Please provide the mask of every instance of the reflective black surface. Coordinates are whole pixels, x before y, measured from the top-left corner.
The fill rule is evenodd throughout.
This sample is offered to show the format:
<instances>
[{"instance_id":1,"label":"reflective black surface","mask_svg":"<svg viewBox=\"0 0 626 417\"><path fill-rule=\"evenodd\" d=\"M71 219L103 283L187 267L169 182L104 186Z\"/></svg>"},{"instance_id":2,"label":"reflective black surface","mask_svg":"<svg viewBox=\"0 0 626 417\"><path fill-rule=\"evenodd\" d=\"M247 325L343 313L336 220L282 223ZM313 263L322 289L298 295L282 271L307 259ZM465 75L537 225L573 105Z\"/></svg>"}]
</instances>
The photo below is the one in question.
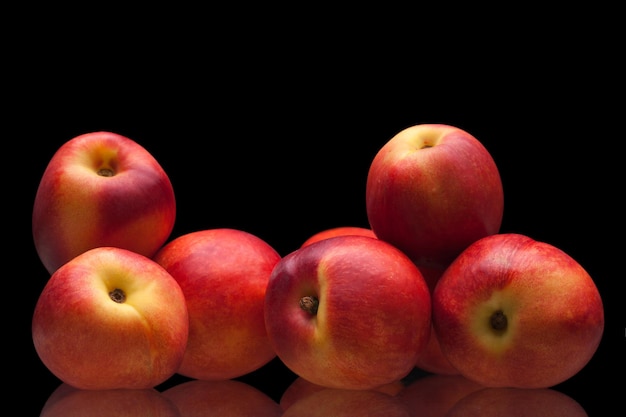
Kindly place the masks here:
<instances>
[{"instance_id":1,"label":"reflective black surface","mask_svg":"<svg viewBox=\"0 0 626 417\"><path fill-rule=\"evenodd\" d=\"M77 390L44 375L46 371L40 370L41 377L35 387L35 396L23 408L36 413L45 409L47 417L60 410L79 412L86 417L106 406L112 414L117 408L128 412L130 407L124 406L126 400L138 407L134 412L137 417L154 410L165 413L173 402L182 415L201 415L237 409L237 416L278 416L293 406L295 410L321 408L327 416L342 409L344 404L365 410L377 407L392 410L406 410L412 415L444 416L443 411L449 411L456 407L454 415L460 415L477 409L512 416L512 410L536 413L522 415L561 416L564 408L575 411L570 417L602 415L607 405L614 402L615 385L619 380L609 381L598 359L594 359L583 371L564 383L544 389L489 388L481 386L459 375L432 375L417 369L399 384L362 394L333 390L323 396L313 397L321 388L319 387L290 392L291 385L296 383L299 378L290 372L277 360L248 375L228 381L202 381L176 376L152 390L121 390L129 392L91 391Z\"/></svg>"},{"instance_id":2,"label":"reflective black surface","mask_svg":"<svg viewBox=\"0 0 626 417\"><path fill-rule=\"evenodd\" d=\"M16 213L4 219L13 231L3 259L11 265L11 275L5 276L12 305L5 315L13 329L4 335L4 346L17 353L6 358L12 389L20 393L19 415L37 415L60 382L39 362L30 337L30 321L36 300L48 277L37 257L30 233L30 213L38 181L55 149L73 136L95 130L109 130L133 138L153 153L171 177L179 206L173 237L200 228L235 227L262 237L284 256L318 230L339 225L367 226L364 202L364 187L367 170L376 151L397 132L412 124L432 122L450 123L477 136L491 152L501 172L505 193L505 213L502 230L522 233L560 247L582 264L594 278L605 303L606 332L598 351L586 369L554 388L578 402L590 416L598 415L608 403L617 403L614 392L623 389L625 333L621 263L623 214L619 204L623 163L617 146L624 135L611 110L598 112L606 104L594 88L584 100L557 78L562 71L555 69L548 87L527 83L488 84L463 76L463 64L456 73L460 78L431 84L427 75L414 72L410 82L394 82L393 77L355 77L372 63L365 54L343 67L334 64L318 68L326 78L299 72L317 58L302 55L290 66L259 73L251 61L243 68L220 61L215 74L191 61L188 67L190 79L181 74L171 77L159 68L159 60L126 69L124 59L103 59L97 53L79 64L68 58L57 64L82 77L94 66L105 66L132 83L122 86L104 76L71 86L48 79L30 80L23 93L15 97L9 119L19 114L26 122L15 124L15 133L4 141L12 146L3 156L17 168L5 168L5 204ZM277 359L257 371L239 378L277 401L296 377ZM157 389L161 391L188 381L176 375ZM242 70L241 77L222 81L235 68ZM403 57L396 57L386 65L403 66ZM149 83L143 76L153 71L157 73Z\"/></svg>"}]
</instances>

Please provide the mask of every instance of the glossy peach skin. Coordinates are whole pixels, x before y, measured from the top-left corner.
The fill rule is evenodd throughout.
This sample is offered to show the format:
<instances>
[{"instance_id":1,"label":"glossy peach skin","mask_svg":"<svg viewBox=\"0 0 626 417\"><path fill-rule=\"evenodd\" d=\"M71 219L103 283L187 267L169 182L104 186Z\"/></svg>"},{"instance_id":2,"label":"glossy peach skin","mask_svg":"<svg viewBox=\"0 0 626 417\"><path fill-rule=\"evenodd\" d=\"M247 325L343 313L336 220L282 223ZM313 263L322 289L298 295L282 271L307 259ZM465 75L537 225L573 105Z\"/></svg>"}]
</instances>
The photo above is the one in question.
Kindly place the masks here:
<instances>
[{"instance_id":1,"label":"glossy peach skin","mask_svg":"<svg viewBox=\"0 0 626 417\"><path fill-rule=\"evenodd\" d=\"M232 417L278 417L282 415L282 411L278 403L256 388L244 382L233 380L208 381L204 380L191 380L171 387L163 391L162 395L176 405L180 412L182 417L204 417L209 416Z\"/></svg>"},{"instance_id":2,"label":"glossy peach skin","mask_svg":"<svg viewBox=\"0 0 626 417\"><path fill-rule=\"evenodd\" d=\"M415 365L419 368L425 371L445 375L457 375L459 372L442 353L435 331L431 328L427 346L419 357ZM370 228L351 226L341 226L323 230L313 235L303 242L302 247L307 246L318 241L332 237L346 235L352 235L367 236L376 239L374 232ZM418 267L431 291L435 288L437 281L445 269L442 267ZM298 381L294 387L298 387L304 382ZM321 389L323 387L317 386Z\"/></svg>"},{"instance_id":3,"label":"glossy peach skin","mask_svg":"<svg viewBox=\"0 0 626 417\"><path fill-rule=\"evenodd\" d=\"M370 389L402 379L413 369L416 359L426 345L431 324L431 302L427 286L418 268L399 250L386 242L363 236L346 235L326 239L299 249L283 257L275 267L269 280L265 302L265 321L269 337L279 358L296 374L316 384L333 388L356 389ZM301 301L315 299L319 302L317 312L301 308Z\"/></svg>"},{"instance_id":4,"label":"glossy peach skin","mask_svg":"<svg viewBox=\"0 0 626 417\"><path fill-rule=\"evenodd\" d=\"M165 417L182 417L176 405L154 388L145 389L84 390L75 388L63 382L50 396L41 410L40 417L72 417L76 416L103 417L152 417L156 416Z\"/></svg>"},{"instance_id":5,"label":"glossy peach skin","mask_svg":"<svg viewBox=\"0 0 626 417\"><path fill-rule=\"evenodd\" d=\"M151 257L169 237L174 225L176 214L175 196L169 177L151 153L136 142L124 136L110 132L92 132L75 137L63 144L52 157L42 175L35 197L32 216L32 231L36 250L43 264L50 273L75 256L89 249L100 246L114 246L124 248Z\"/></svg>"},{"instance_id":6,"label":"glossy peach skin","mask_svg":"<svg viewBox=\"0 0 626 417\"><path fill-rule=\"evenodd\" d=\"M178 373L189 377L208 380L231 379L251 372L266 364L276 356L265 329L264 314L265 291L272 270L281 257L266 241L245 231L226 228L217 228L191 232L178 237L165 245L153 259L167 270L177 281L185 296L190 318L189 336L183 360Z\"/></svg>"},{"instance_id":7,"label":"glossy peach skin","mask_svg":"<svg viewBox=\"0 0 626 417\"><path fill-rule=\"evenodd\" d=\"M379 239L389 242L403 251L418 265L446 266L464 249L477 239L499 232L503 216L504 199L502 182L495 161L481 142L468 132L453 126L438 124L420 124L403 129L383 145L373 159L368 172L366 186L366 211L371 228Z\"/></svg>"},{"instance_id":8,"label":"glossy peach skin","mask_svg":"<svg viewBox=\"0 0 626 417\"><path fill-rule=\"evenodd\" d=\"M373 238L377 238L373 231L369 228L362 227L356 226L339 226L333 228L325 229L314 234L304 241L301 246L306 246L317 241L332 237L344 235L356 235L367 236Z\"/></svg>"},{"instance_id":9,"label":"glossy peach skin","mask_svg":"<svg viewBox=\"0 0 626 417\"><path fill-rule=\"evenodd\" d=\"M77 388L99 390L123 388L130 389L152 388L174 375L182 361L187 341L189 321L184 295L179 285L167 271L151 259L121 248L99 247L87 251L69 261L52 274L37 301L32 320L32 334L34 346L44 365L60 380Z\"/></svg>"},{"instance_id":10,"label":"glossy peach skin","mask_svg":"<svg viewBox=\"0 0 626 417\"><path fill-rule=\"evenodd\" d=\"M490 387L547 388L563 382L578 373L590 360L598 348L604 328L604 315L602 299L592 278L578 262L557 247L520 234L509 233L489 236L479 240L466 249L446 270L440 279L433 294L433 322L442 350L447 358L464 376Z\"/></svg>"}]
</instances>

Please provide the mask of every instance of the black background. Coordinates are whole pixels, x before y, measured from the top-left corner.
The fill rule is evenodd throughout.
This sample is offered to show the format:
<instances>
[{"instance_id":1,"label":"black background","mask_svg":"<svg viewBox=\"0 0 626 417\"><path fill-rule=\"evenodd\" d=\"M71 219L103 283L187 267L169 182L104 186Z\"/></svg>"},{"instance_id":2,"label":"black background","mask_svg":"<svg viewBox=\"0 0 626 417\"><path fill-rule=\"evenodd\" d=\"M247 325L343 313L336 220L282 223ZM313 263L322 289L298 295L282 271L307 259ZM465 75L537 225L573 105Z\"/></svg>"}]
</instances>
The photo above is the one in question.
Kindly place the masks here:
<instances>
[{"instance_id":1,"label":"black background","mask_svg":"<svg viewBox=\"0 0 626 417\"><path fill-rule=\"evenodd\" d=\"M16 58L9 60L4 113L10 134L4 140L5 206L16 212L4 218L12 237L5 245L4 263L9 269L5 319L10 325L2 344L17 351L6 362L14 363L5 376L15 390L28 393L22 415L36 415L59 381L42 366L31 344L30 321L36 300L48 277L35 252L30 231L30 216L38 181L55 150L71 137L91 131L108 130L133 138L153 154L171 177L177 199L177 221L172 237L203 228L228 227L242 229L263 238L284 256L320 229L342 225L368 226L363 191L369 164L379 148L401 129L419 123L448 123L467 130L484 143L500 168L505 194L505 213L501 231L522 233L560 247L582 264L595 280L605 302L606 332L596 355L582 372L556 387L582 404L591 417L614 400L613 388L623 389L626 322L623 307L623 253L622 191L623 85L610 51L578 33L574 24L567 42L557 36L530 43L525 37L506 38L506 47L480 52L477 47L491 37L469 40L459 37L453 45L430 47L434 35L401 33L396 36L409 44L400 48L395 39L383 41L373 35L359 40L351 35L322 43L318 26L290 43L286 40L298 26L232 40L236 27L224 32L191 26L175 34L157 24L160 35L137 32L133 38L111 43L114 28L80 22L59 29L58 37L41 36L24 47L11 46ZM278 360L243 378L277 399L294 377ZM79 42L79 34L101 32L86 44Z\"/></svg>"}]
</instances>

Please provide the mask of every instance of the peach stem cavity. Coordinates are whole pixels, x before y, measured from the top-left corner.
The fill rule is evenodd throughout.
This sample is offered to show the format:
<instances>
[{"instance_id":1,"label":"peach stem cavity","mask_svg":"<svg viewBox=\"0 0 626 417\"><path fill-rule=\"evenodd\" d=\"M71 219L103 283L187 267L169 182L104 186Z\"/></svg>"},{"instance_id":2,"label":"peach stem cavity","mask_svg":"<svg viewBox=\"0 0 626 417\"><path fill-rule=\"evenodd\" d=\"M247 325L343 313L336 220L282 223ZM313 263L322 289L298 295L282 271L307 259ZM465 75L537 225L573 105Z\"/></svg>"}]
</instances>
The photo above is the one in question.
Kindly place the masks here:
<instances>
[{"instance_id":1,"label":"peach stem cavity","mask_svg":"<svg viewBox=\"0 0 626 417\"><path fill-rule=\"evenodd\" d=\"M120 289L116 288L110 292L109 293L110 298L115 302L120 304L125 302L126 298L125 292Z\"/></svg>"},{"instance_id":2,"label":"peach stem cavity","mask_svg":"<svg viewBox=\"0 0 626 417\"><path fill-rule=\"evenodd\" d=\"M317 313L319 304L319 300L317 297L313 296L305 296L300 299L299 304L302 309L307 312L314 315Z\"/></svg>"}]
</instances>

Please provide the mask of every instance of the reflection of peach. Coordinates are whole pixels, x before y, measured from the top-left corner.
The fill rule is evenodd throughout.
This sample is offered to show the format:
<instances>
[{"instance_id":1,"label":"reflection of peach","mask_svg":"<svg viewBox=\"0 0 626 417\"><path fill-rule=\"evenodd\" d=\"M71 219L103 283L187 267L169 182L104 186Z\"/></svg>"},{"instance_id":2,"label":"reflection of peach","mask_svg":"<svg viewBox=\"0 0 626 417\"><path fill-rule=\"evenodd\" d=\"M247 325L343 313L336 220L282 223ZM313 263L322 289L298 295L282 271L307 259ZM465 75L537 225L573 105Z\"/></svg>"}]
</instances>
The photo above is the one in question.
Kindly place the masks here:
<instances>
[{"instance_id":1,"label":"reflection of peach","mask_svg":"<svg viewBox=\"0 0 626 417\"><path fill-rule=\"evenodd\" d=\"M297 377L285 390L280 398L279 402L282 409L285 410L294 403L300 399L319 391L326 389L326 387L313 383L301 377Z\"/></svg>"},{"instance_id":2,"label":"reflection of peach","mask_svg":"<svg viewBox=\"0 0 626 417\"><path fill-rule=\"evenodd\" d=\"M286 410L287 408L298 400L313 393L326 389L326 387L321 385L315 384L301 377L297 377L287 388L283 393L280 399L280 405L283 410ZM391 395L396 395L405 387L401 381L396 381L373 389L373 390L382 392Z\"/></svg>"},{"instance_id":3,"label":"reflection of peach","mask_svg":"<svg viewBox=\"0 0 626 417\"><path fill-rule=\"evenodd\" d=\"M587 413L577 401L565 394L552 389L489 388L485 388L470 394L461 399L451 408L446 417L475 417L507 416L512 417L534 416L551 417L588 417Z\"/></svg>"},{"instance_id":4,"label":"reflection of peach","mask_svg":"<svg viewBox=\"0 0 626 417\"><path fill-rule=\"evenodd\" d=\"M246 383L235 380L221 380L217 381L199 380L192 380L170 387L162 392L163 396L173 402L178 408L182 417L196 417L213 415L227 417L245 417L249 416L264 417L276 417L281 416L282 411L278 403L261 391Z\"/></svg>"},{"instance_id":5,"label":"reflection of peach","mask_svg":"<svg viewBox=\"0 0 626 417\"><path fill-rule=\"evenodd\" d=\"M155 389L125 389L103 390L83 390L72 387L68 384L62 383L50 396L44 405L39 417L58 417L79 416L102 417L116 416L139 417L146 416L177 417L181 416L174 404Z\"/></svg>"},{"instance_id":6,"label":"reflection of peach","mask_svg":"<svg viewBox=\"0 0 626 417\"><path fill-rule=\"evenodd\" d=\"M300 398L286 409L282 417L344 417L367 416L402 417L411 417L408 408L394 396L375 390L350 390L326 388Z\"/></svg>"},{"instance_id":7,"label":"reflection of peach","mask_svg":"<svg viewBox=\"0 0 626 417\"><path fill-rule=\"evenodd\" d=\"M414 381L407 386L397 396L409 409L412 416L427 417L440 417L447 416L446 412L459 400L465 396L473 392L484 388L483 386L460 375L428 375Z\"/></svg>"},{"instance_id":8,"label":"reflection of peach","mask_svg":"<svg viewBox=\"0 0 626 417\"><path fill-rule=\"evenodd\" d=\"M394 382L393 382L376 387L373 388L373 390L388 394L394 396L396 395L404 389L404 385L402 381L396 381Z\"/></svg>"}]
</instances>

